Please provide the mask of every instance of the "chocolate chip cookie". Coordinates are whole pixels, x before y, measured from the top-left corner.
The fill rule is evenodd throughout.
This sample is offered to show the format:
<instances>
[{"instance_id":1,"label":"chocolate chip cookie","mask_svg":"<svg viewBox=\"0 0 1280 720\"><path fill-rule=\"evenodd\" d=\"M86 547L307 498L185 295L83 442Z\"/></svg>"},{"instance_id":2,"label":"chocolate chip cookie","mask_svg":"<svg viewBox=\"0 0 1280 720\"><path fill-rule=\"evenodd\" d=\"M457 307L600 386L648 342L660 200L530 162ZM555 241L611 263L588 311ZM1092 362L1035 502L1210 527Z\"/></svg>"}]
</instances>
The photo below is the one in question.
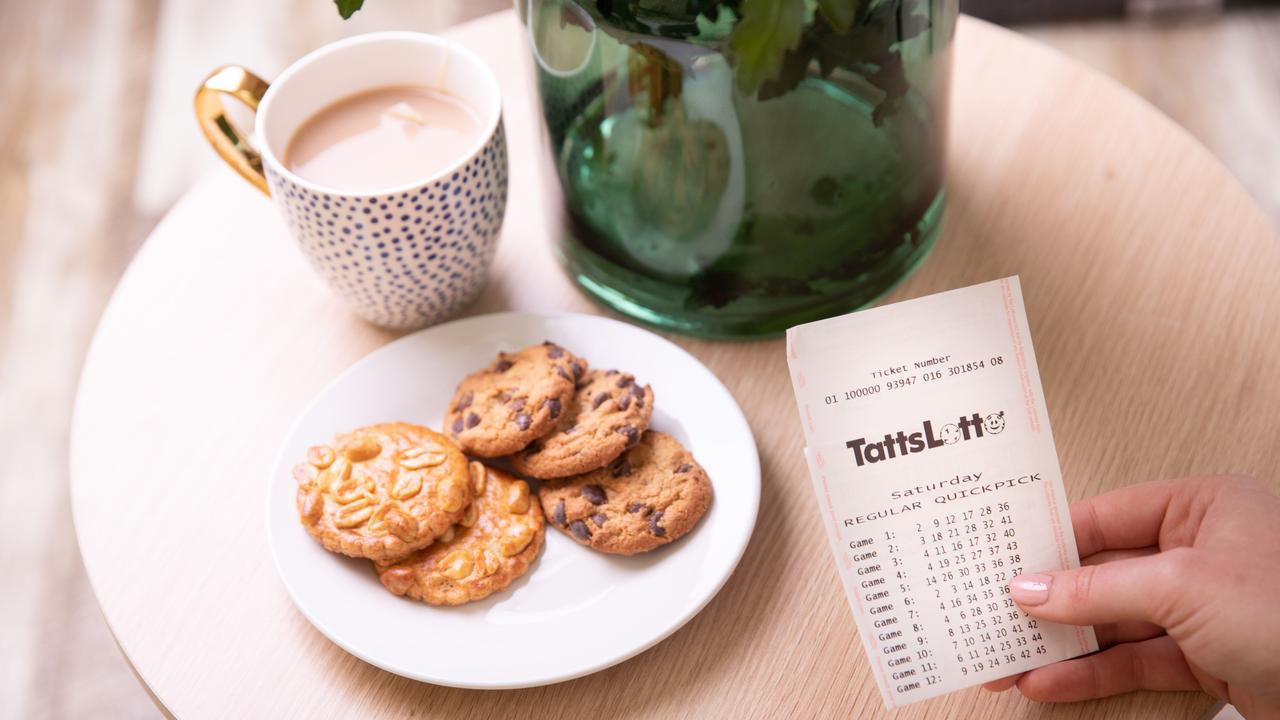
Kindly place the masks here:
<instances>
[{"instance_id":1,"label":"chocolate chip cookie","mask_svg":"<svg viewBox=\"0 0 1280 720\"><path fill-rule=\"evenodd\" d=\"M579 543L607 553L629 555L647 551L675 540L690 531L709 508L713 492L707 473L677 440L663 432L646 431L635 445L606 467L574 477L544 482L539 497L548 520Z\"/></svg>"},{"instance_id":2,"label":"chocolate chip cookie","mask_svg":"<svg viewBox=\"0 0 1280 720\"><path fill-rule=\"evenodd\" d=\"M547 342L512 353L501 353L490 366L466 377L458 386L444 418L445 431L469 454L482 457L498 457L522 450L535 439L551 431L574 397L576 383L587 372L587 363L554 343Z\"/></svg>"},{"instance_id":3,"label":"chocolate chip cookie","mask_svg":"<svg viewBox=\"0 0 1280 720\"><path fill-rule=\"evenodd\" d=\"M650 387L640 385L633 376L614 370L592 370L580 381L574 399L565 409L553 430L548 434L534 441L523 451L511 457L512 467L522 474L541 479L554 479L588 472L609 464L628 448L634 446L648 426L653 410L654 396Z\"/></svg>"},{"instance_id":4,"label":"chocolate chip cookie","mask_svg":"<svg viewBox=\"0 0 1280 720\"><path fill-rule=\"evenodd\" d=\"M327 550L351 556L383 561L397 559L428 545L462 518L473 497L466 457L451 440L427 428L405 423L386 423L366 427L338 436L332 444L310 447L305 461L294 468L293 474L299 485L296 500L302 524Z\"/></svg>"},{"instance_id":5,"label":"chocolate chip cookie","mask_svg":"<svg viewBox=\"0 0 1280 720\"><path fill-rule=\"evenodd\" d=\"M539 502L531 499L528 484L500 471L472 461L470 469L475 499L458 525L434 544L398 562L375 564L380 580L391 592L435 605L457 605L480 599L505 588L529 569L544 544L545 525Z\"/></svg>"}]
</instances>

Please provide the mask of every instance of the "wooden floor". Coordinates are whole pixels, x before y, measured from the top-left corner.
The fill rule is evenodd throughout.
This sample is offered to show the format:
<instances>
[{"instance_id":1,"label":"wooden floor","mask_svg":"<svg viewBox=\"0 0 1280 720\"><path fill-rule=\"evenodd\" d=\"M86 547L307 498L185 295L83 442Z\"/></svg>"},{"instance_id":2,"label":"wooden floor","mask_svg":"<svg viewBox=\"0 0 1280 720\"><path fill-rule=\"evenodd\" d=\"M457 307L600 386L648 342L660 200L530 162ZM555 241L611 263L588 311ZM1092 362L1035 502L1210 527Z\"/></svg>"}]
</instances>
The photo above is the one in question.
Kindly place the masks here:
<instances>
[{"instance_id":1,"label":"wooden floor","mask_svg":"<svg viewBox=\"0 0 1280 720\"><path fill-rule=\"evenodd\" d=\"M328 0L224 0L215 4L196 0L0 0L0 308L0 433L7 458L0 479L0 718L155 717L157 712L122 660L93 598L77 553L67 496L67 429L79 368L100 311L130 258L172 201L214 162L189 118L190 93L205 71L222 62L242 62L270 77L303 51L341 35L387 28L431 30L508 5L508 0L460 0L430 3L377 0L352 23L339 23ZM1280 87L1280 11L1250 11L1188 23L1105 23L1023 29L1116 78L1160 107L1220 156L1275 219L1280 217Z\"/></svg>"}]
</instances>

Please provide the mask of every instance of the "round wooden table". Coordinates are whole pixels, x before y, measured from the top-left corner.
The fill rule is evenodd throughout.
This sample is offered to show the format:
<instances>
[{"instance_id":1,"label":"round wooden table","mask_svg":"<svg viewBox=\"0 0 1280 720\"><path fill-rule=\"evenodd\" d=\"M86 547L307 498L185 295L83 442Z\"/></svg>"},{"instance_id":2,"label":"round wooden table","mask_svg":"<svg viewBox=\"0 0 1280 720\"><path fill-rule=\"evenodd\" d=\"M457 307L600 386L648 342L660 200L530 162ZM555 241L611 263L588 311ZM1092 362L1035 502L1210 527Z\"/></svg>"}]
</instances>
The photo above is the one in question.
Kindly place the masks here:
<instances>
[{"instance_id":1,"label":"round wooden table","mask_svg":"<svg viewBox=\"0 0 1280 720\"><path fill-rule=\"evenodd\" d=\"M359 322L312 275L269 201L227 170L191 190L160 225L132 263L104 315L85 366L77 403L71 450L72 503L85 565L104 614L125 654L163 708L180 717L699 717L881 717L884 713L825 541L801 453L802 440L780 340L734 345L675 338L721 377L742 406L758 439L764 475L759 525L740 567L714 601L675 635L634 659L589 677L545 688L500 692L455 690L406 680L365 664L328 642L291 604L268 556L264 516L267 478L277 446L308 401L342 369L394 336ZM1177 126L1113 82L1011 32L964 18L957 39L951 144L949 217L935 252L890 302L1020 273L1067 487L1073 499L1148 479L1230 471L1255 473L1274 483L1280 460L1280 362L1280 245L1259 209L1213 157ZM552 216L528 57L515 15L503 12L450 32L488 61L503 83L512 165L511 202L493 278L470 314L512 309L600 312L559 272L548 237ZM1197 717L1211 702L1204 695L1139 693L1085 704L1041 708L1016 695L970 690L903 709L896 717Z\"/></svg>"}]
</instances>

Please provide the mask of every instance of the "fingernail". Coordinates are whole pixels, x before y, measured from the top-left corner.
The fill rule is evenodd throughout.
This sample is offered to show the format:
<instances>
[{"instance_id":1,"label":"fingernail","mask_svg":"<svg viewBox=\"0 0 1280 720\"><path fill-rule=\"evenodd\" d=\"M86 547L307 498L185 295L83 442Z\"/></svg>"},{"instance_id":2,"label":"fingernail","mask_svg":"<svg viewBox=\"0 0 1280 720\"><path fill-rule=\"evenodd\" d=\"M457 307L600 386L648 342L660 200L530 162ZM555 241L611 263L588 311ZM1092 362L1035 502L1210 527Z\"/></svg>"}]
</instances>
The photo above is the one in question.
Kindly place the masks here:
<instances>
[{"instance_id":1,"label":"fingernail","mask_svg":"<svg viewBox=\"0 0 1280 720\"><path fill-rule=\"evenodd\" d=\"M1025 574L1014 577L1010 584L1010 592L1014 600L1020 605L1037 606L1043 604L1048 600L1052 577L1045 574Z\"/></svg>"}]
</instances>

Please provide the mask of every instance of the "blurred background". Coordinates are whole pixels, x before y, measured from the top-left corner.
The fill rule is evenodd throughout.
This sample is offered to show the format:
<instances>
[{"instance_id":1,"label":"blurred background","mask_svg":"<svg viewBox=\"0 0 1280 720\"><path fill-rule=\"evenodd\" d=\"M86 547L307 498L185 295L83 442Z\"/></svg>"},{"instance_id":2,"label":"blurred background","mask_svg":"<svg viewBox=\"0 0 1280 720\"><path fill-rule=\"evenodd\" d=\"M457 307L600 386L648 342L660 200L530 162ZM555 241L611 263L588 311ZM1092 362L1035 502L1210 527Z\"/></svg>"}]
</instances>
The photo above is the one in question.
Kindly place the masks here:
<instances>
[{"instance_id":1,"label":"blurred background","mask_svg":"<svg viewBox=\"0 0 1280 720\"><path fill-rule=\"evenodd\" d=\"M341 22L330 0L0 0L0 429L5 457L0 486L0 718L151 718L159 714L121 656L88 587L73 533L67 486L67 433L79 370L99 315L130 259L171 204L197 179L221 166L202 140L191 116L191 93L206 73L220 63L239 62L270 78L309 49L342 36L382 29L434 30L510 6L512 0L376 0L350 22ZM1115 78L1172 117L1221 159L1277 223L1280 217L1280 3L1221 0L961 0L962 10L1011 26Z\"/></svg>"}]
</instances>

